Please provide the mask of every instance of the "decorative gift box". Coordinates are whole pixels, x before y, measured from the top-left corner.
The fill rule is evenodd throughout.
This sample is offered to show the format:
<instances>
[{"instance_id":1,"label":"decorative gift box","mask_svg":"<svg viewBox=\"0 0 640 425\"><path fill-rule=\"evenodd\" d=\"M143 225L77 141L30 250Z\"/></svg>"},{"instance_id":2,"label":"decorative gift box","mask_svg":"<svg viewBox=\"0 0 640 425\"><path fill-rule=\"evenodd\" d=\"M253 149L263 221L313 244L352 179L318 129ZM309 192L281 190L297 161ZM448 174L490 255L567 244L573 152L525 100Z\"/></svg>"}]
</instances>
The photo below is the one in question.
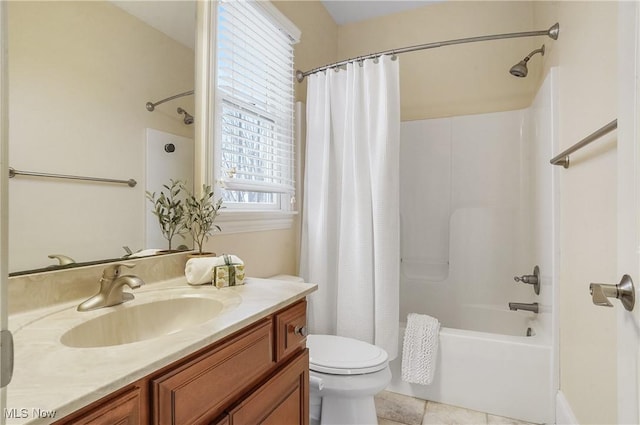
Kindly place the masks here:
<instances>
[{"instance_id":1,"label":"decorative gift box","mask_svg":"<svg viewBox=\"0 0 640 425\"><path fill-rule=\"evenodd\" d=\"M215 266L213 273L213 285L219 288L231 286L235 286L244 284L245 275L244 268L244 264L234 263L233 264L231 256L225 254L223 257L226 265Z\"/></svg>"}]
</instances>

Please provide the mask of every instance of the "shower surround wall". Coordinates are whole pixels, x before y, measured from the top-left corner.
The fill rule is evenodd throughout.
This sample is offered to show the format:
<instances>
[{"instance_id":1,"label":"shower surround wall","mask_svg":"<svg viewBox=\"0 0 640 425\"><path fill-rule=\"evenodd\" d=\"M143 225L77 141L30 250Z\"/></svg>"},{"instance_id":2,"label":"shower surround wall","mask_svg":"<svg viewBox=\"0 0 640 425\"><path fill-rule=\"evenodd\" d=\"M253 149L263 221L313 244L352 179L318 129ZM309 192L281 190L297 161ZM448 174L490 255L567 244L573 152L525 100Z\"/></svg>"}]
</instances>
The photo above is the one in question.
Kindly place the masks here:
<instances>
[{"instance_id":1,"label":"shower surround wall","mask_svg":"<svg viewBox=\"0 0 640 425\"><path fill-rule=\"evenodd\" d=\"M400 380L401 361L397 359L391 363L393 378L388 390L422 398L537 423L554 423L554 398L558 388L558 359L556 321L557 242L554 230L558 217L554 177L559 170L548 163L556 149L556 71L552 69L530 108L514 111L407 122L401 126L401 188L402 256L400 298L401 321L408 313L424 313L438 318L442 324L434 382L427 386L407 383ZM534 265L540 265L542 290L536 296L532 286L514 282L513 276L532 273ZM508 310L509 301L539 304L539 314ZM405 324L401 322L400 333L402 339ZM529 327L533 336L525 336Z\"/></svg>"},{"instance_id":2,"label":"shower surround wall","mask_svg":"<svg viewBox=\"0 0 640 425\"><path fill-rule=\"evenodd\" d=\"M528 179L523 178L525 167L525 141L526 110L407 122L402 124L401 151L402 282L404 287L401 295L402 317L411 312L425 312L438 318L443 326L468 330L489 331L487 324L477 316L488 316L486 310L502 310L501 318L493 325L502 327L501 333L525 336L526 328L508 329L510 317L529 317L530 313L508 312L508 302L534 302L536 297L531 286L514 282L513 276L531 273L534 266L528 259L526 227L529 196Z\"/></svg>"}]
</instances>

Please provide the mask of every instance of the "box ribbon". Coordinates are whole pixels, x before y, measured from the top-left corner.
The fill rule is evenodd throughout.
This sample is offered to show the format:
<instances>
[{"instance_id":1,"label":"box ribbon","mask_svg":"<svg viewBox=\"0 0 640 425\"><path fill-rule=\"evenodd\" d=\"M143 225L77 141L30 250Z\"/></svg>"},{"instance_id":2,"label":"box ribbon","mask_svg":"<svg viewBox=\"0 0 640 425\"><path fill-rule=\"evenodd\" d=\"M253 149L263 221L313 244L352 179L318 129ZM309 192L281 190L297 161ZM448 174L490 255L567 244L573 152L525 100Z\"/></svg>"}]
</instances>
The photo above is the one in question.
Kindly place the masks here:
<instances>
[{"instance_id":1,"label":"box ribbon","mask_svg":"<svg viewBox=\"0 0 640 425\"><path fill-rule=\"evenodd\" d=\"M228 266L229 278L229 285L231 286L235 286L236 282L236 278L235 274L236 272L235 267L232 267L233 262L232 261L231 256L226 254L223 254L223 258L225 262L226 263L224 264Z\"/></svg>"}]
</instances>

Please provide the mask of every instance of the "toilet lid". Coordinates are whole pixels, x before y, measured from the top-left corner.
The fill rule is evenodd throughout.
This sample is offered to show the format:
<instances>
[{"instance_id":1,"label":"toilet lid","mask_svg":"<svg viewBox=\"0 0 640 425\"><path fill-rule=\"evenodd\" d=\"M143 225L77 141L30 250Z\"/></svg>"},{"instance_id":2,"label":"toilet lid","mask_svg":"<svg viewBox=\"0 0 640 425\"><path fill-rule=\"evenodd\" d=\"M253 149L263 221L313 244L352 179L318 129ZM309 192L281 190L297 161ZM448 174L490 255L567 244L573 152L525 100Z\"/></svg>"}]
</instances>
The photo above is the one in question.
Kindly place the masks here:
<instances>
[{"instance_id":1,"label":"toilet lid","mask_svg":"<svg viewBox=\"0 0 640 425\"><path fill-rule=\"evenodd\" d=\"M309 335L307 338L307 345L310 355L310 369L317 372L322 373L342 375L361 374L372 373L384 369L387 365L388 356L385 350L371 344L351 338L329 335Z\"/></svg>"}]
</instances>

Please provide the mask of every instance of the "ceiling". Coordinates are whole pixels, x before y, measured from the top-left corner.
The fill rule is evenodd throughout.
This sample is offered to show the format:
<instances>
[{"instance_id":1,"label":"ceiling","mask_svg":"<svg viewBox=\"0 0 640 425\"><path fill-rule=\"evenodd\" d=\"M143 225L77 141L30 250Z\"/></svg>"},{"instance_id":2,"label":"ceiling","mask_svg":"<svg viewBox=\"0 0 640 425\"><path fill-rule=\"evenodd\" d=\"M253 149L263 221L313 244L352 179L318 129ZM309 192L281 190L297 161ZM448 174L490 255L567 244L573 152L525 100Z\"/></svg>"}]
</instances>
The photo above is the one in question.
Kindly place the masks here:
<instances>
[{"instance_id":1,"label":"ceiling","mask_svg":"<svg viewBox=\"0 0 640 425\"><path fill-rule=\"evenodd\" d=\"M126 1L110 0L113 4L184 45L195 50L196 3L196 0L166 1Z\"/></svg>"},{"instance_id":2,"label":"ceiling","mask_svg":"<svg viewBox=\"0 0 640 425\"><path fill-rule=\"evenodd\" d=\"M162 1L129 1L111 0L113 4L162 32L191 49L195 48L196 0ZM425 6L425 5L446 0L320 0L338 25L342 25L388 15Z\"/></svg>"},{"instance_id":3,"label":"ceiling","mask_svg":"<svg viewBox=\"0 0 640 425\"><path fill-rule=\"evenodd\" d=\"M431 3L439 2L445 0L413 0L411 1L397 0L320 0L338 25L342 25L388 15L425 6Z\"/></svg>"}]
</instances>

